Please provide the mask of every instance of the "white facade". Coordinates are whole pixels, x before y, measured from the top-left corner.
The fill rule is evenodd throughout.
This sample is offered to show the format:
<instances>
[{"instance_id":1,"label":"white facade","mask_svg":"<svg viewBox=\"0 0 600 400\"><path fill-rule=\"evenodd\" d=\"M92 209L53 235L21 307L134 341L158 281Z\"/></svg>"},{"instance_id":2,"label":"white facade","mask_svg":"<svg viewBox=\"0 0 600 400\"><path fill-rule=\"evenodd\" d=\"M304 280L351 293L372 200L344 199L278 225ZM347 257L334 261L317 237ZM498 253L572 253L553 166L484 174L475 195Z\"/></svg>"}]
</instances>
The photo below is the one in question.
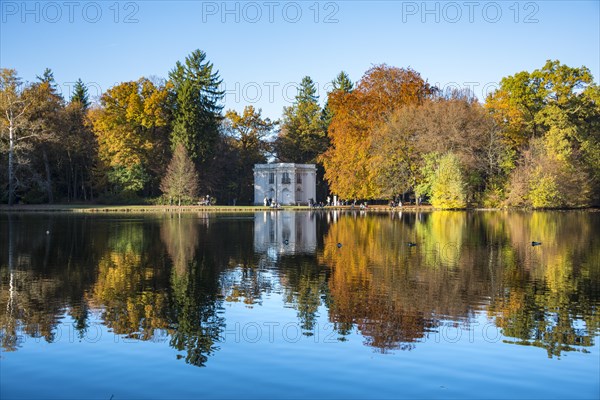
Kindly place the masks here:
<instances>
[{"instance_id":1,"label":"white facade","mask_svg":"<svg viewBox=\"0 0 600 400\"><path fill-rule=\"evenodd\" d=\"M281 205L307 205L311 201L316 202L316 165L310 164L278 163L280 164L255 164L254 169L254 203L257 205L263 205L265 197Z\"/></svg>"}]
</instances>

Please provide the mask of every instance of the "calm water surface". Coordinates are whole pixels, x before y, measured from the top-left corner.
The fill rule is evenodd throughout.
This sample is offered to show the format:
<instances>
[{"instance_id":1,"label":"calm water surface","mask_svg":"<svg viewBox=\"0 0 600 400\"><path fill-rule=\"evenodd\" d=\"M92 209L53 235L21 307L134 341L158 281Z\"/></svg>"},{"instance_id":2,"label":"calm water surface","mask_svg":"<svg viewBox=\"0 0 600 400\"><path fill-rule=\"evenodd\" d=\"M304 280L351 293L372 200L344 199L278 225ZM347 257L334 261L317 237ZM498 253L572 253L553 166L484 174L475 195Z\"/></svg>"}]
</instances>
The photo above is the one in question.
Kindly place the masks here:
<instances>
[{"instance_id":1,"label":"calm water surface","mask_svg":"<svg viewBox=\"0 0 600 400\"><path fill-rule=\"evenodd\" d=\"M113 399L142 398L600 398L600 213L588 212L455 212L367 214L344 212L261 212L253 214L112 215L0 215L0 398Z\"/></svg>"}]
</instances>

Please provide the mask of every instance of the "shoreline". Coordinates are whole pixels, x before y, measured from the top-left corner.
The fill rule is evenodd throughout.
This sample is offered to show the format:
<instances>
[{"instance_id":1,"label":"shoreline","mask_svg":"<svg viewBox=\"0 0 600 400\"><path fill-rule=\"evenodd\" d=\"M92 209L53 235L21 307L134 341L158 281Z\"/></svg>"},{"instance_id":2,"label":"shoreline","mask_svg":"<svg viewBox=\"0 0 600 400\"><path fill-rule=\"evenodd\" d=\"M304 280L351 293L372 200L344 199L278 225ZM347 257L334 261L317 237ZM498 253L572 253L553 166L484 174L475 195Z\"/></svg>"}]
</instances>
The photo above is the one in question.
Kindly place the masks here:
<instances>
[{"instance_id":1,"label":"shoreline","mask_svg":"<svg viewBox=\"0 0 600 400\"><path fill-rule=\"evenodd\" d=\"M0 213L36 213L51 212L74 213L167 213L190 212L245 212L268 211L323 211L332 210L355 211L434 211L433 207L429 206L405 206L401 208L391 208L388 206L370 206L366 209L361 209L358 207L351 208L351 206L332 206L320 208L315 208L308 206L283 206L279 208L274 208L262 206L177 206L151 205L73 205L58 204L54 205L18 205L10 207L6 205L0 205Z\"/></svg>"},{"instance_id":2,"label":"shoreline","mask_svg":"<svg viewBox=\"0 0 600 400\"><path fill-rule=\"evenodd\" d=\"M598 207L576 208L540 209L520 208L474 208L451 210L436 209L429 205L419 206L412 205L392 208L385 205L373 205L364 209L348 206L332 206L321 208L314 208L307 206L286 206L276 209L270 207L260 206L177 206L151 205L82 205L57 204L55 205L17 205L10 207L6 205L0 205L0 213L44 213L48 212L55 213L91 213L95 214L104 213L187 213L194 212L225 213L267 211L326 211L330 210L345 211L388 212L402 211L413 212L454 211L577 211L588 211L595 212L600 211Z\"/></svg>"}]
</instances>

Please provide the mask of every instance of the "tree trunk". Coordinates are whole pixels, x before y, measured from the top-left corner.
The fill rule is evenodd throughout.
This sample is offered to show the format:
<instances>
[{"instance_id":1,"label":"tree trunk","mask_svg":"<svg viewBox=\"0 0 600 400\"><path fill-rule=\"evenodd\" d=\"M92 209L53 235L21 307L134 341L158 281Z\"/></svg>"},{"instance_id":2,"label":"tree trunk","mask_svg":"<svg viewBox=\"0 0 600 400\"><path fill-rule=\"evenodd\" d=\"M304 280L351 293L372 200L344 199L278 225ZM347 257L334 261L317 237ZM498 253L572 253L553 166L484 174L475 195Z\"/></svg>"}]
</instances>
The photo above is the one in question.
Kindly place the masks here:
<instances>
[{"instance_id":1,"label":"tree trunk","mask_svg":"<svg viewBox=\"0 0 600 400\"><path fill-rule=\"evenodd\" d=\"M74 178L75 174L73 166L73 163L70 150L68 150L67 153L69 163L67 184L69 201L70 202L75 200L77 195L76 191L76 187L74 183Z\"/></svg>"},{"instance_id":2,"label":"tree trunk","mask_svg":"<svg viewBox=\"0 0 600 400\"><path fill-rule=\"evenodd\" d=\"M14 182L14 156L15 134L15 130L12 119L9 123L9 146L8 169L8 177L9 185L8 198L8 202L9 206L12 206L14 202L15 191Z\"/></svg>"},{"instance_id":3,"label":"tree trunk","mask_svg":"<svg viewBox=\"0 0 600 400\"><path fill-rule=\"evenodd\" d=\"M78 197L78 193L77 174L77 170L74 168L72 168L72 187L73 197L73 201L77 201Z\"/></svg>"},{"instance_id":4,"label":"tree trunk","mask_svg":"<svg viewBox=\"0 0 600 400\"><path fill-rule=\"evenodd\" d=\"M48 159L46 150L45 147L42 151L44 164L46 175L46 186L48 199L48 203L52 204L53 202L53 195L51 178L49 162Z\"/></svg>"},{"instance_id":5,"label":"tree trunk","mask_svg":"<svg viewBox=\"0 0 600 400\"><path fill-rule=\"evenodd\" d=\"M85 185L85 180L83 168L81 170L81 184L82 196L84 201L87 201L87 197Z\"/></svg>"}]
</instances>

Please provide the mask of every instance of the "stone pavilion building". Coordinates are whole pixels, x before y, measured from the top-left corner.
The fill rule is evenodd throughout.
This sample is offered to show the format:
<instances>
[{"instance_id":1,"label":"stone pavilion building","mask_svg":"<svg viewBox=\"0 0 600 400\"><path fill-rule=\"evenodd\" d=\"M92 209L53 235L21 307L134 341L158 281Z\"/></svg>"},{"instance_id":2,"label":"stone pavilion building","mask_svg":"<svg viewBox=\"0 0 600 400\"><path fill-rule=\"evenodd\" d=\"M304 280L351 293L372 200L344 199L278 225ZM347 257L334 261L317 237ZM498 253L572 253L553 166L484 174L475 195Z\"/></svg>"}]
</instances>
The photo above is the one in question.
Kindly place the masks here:
<instances>
[{"instance_id":1,"label":"stone pavilion building","mask_svg":"<svg viewBox=\"0 0 600 400\"><path fill-rule=\"evenodd\" d=\"M264 204L264 199L266 198L281 205L308 205L311 200L316 203L316 166L312 164L276 163L272 164L255 164L254 169L254 204L259 205Z\"/></svg>"}]
</instances>

